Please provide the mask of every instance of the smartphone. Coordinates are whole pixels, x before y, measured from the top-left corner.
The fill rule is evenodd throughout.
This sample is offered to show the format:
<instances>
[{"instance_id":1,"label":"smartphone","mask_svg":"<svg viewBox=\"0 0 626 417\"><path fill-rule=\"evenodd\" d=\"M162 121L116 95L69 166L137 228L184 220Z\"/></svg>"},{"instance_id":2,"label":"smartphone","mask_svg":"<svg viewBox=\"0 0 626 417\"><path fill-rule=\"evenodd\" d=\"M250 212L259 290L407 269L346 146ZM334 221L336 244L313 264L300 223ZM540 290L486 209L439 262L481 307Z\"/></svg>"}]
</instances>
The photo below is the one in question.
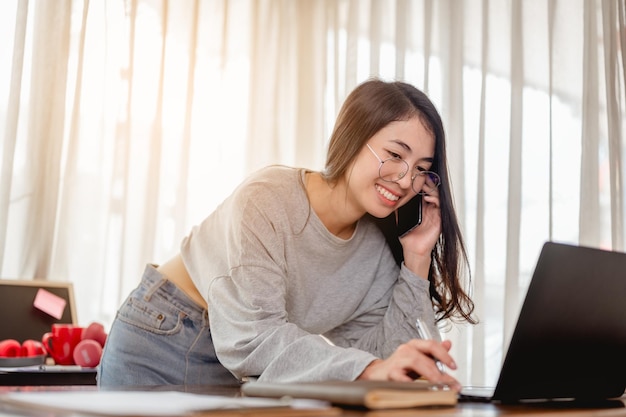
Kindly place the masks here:
<instances>
[{"instance_id":1,"label":"smartphone","mask_svg":"<svg viewBox=\"0 0 626 417\"><path fill-rule=\"evenodd\" d=\"M398 237L402 237L421 224L422 220L422 195L419 194L397 209L397 231Z\"/></svg>"}]
</instances>

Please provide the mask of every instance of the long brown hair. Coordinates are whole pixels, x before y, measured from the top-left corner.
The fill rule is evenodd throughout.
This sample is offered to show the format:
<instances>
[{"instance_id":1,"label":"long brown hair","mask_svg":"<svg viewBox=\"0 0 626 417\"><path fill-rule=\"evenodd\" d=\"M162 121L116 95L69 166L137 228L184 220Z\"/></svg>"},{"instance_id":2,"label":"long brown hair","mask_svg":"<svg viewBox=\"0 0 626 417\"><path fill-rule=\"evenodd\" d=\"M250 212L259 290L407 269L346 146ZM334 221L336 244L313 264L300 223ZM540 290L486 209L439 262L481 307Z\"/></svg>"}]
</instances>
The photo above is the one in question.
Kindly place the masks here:
<instances>
[{"instance_id":1,"label":"long brown hair","mask_svg":"<svg viewBox=\"0 0 626 417\"><path fill-rule=\"evenodd\" d=\"M402 82L387 82L377 79L371 79L356 87L346 99L339 113L330 139L325 169L322 175L331 184L336 183L346 175L354 159L368 140L378 131L393 121L407 120L416 115L435 137L435 154L431 170L439 174L441 181L439 192L441 212L442 232L432 252L432 260L429 273L430 293L439 320L448 319L463 319L470 323L478 322L471 316L475 306L462 284L461 276L467 271L469 289L471 280L467 255L454 206L448 171L444 130L441 118L436 108L426 94L409 84ZM393 250L399 243L395 237L396 241L390 241ZM395 258L399 263L402 259L400 250L400 258Z\"/></svg>"}]
</instances>

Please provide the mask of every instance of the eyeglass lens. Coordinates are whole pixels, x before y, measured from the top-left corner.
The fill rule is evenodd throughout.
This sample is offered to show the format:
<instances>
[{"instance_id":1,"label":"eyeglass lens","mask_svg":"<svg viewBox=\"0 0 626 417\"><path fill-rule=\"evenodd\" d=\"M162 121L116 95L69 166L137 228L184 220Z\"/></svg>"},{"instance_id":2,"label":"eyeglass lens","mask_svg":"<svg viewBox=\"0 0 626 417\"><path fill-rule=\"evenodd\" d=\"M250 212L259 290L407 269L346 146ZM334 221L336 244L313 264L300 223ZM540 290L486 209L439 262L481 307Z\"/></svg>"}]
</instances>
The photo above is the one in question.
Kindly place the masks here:
<instances>
[{"instance_id":1,"label":"eyeglass lens","mask_svg":"<svg viewBox=\"0 0 626 417\"><path fill-rule=\"evenodd\" d=\"M405 160L399 159L388 159L381 162L379 173L381 179L390 182L400 181L409 171L409 167ZM420 193L428 193L435 190L440 184L440 177L436 173L429 171L424 171L420 172L415 172L413 175L412 187L415 192Z\"/></svg>"}]
</instances>

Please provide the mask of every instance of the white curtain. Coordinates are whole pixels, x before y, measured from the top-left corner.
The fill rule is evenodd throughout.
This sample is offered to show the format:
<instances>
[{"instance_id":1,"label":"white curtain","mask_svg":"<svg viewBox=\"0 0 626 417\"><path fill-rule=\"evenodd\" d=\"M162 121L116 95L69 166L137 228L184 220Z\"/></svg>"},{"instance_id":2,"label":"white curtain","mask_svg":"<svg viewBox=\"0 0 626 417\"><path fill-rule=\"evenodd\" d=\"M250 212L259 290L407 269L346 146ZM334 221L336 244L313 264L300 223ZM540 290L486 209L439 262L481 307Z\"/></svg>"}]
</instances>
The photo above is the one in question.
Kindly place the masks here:
<instances>
[{"instance_id":1,"label":"white curtain","mask_svg":"<svg viewBox=\"0 0 626 417\"><path fill-rule=\"evenodd\" d=\"M347 92L370 76L409 81L428 93L440 109L447 129L449 157L456 201L470 256L473 294L479 326L447 325L442 336L454 340L454 354L461 366L456 376L464 383L493 384L542 243L549 239L624 251L624 156L626 12L625 0L137 0L13 0L0 3L0 277L74 282L80 322L111 322L119 303L138 281L145 264L162 262L175 253L187 229L204 218L244 177L263 165L278 163L321 169L333 120Z\"/></svg>"}]
</instances>

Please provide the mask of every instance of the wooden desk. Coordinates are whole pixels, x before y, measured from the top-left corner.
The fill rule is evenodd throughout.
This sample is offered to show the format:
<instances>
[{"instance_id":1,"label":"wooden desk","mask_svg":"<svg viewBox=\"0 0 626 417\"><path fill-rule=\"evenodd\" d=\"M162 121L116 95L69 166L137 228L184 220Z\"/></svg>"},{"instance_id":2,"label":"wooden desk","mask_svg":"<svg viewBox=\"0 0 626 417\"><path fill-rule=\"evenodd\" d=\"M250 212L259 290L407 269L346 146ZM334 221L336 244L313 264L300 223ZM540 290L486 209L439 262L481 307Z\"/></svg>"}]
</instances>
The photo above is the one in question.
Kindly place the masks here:
<instances>
[{"instance_id":1,"label":"wooden desk","mask_svg":"<svg viewBox=\"0 0 626 417\"><path fill-rule=\"evenodd\" d=\"M485 403L476 403L462 402L455 407L412 409L373 411L351 409L338 409L335 416L344 417L417 417L423 416L446 417L498 417L502 416L569 417L611 417L626 416L626 396L621 399L592 406L572 406L564 403L558 404L510 405L500 405ZM173 390L196 393L237 397L241 395L239 388L235 386L197 386L181 387L164 386L160 387L147 387L125 388L125 390L142 390L169 391ZM46 410L23 410L8 406L0 401L0 415L39 417L91 417L87 414L75 413L59 413ZM98 390L96 386L64 386L32 387L21 386L17 387L0 387L0 394L8 392L23 391L89 390ZM232 412L232 417L250 416L249 413ZM201 414L202 417L211 417L211 412ZM305 416L310 417L316 416L309 411ZM288 416L298 416L297 411ZM328 413L321 413L324 417L328 417Z\"/></svg>"}]
</instances>

